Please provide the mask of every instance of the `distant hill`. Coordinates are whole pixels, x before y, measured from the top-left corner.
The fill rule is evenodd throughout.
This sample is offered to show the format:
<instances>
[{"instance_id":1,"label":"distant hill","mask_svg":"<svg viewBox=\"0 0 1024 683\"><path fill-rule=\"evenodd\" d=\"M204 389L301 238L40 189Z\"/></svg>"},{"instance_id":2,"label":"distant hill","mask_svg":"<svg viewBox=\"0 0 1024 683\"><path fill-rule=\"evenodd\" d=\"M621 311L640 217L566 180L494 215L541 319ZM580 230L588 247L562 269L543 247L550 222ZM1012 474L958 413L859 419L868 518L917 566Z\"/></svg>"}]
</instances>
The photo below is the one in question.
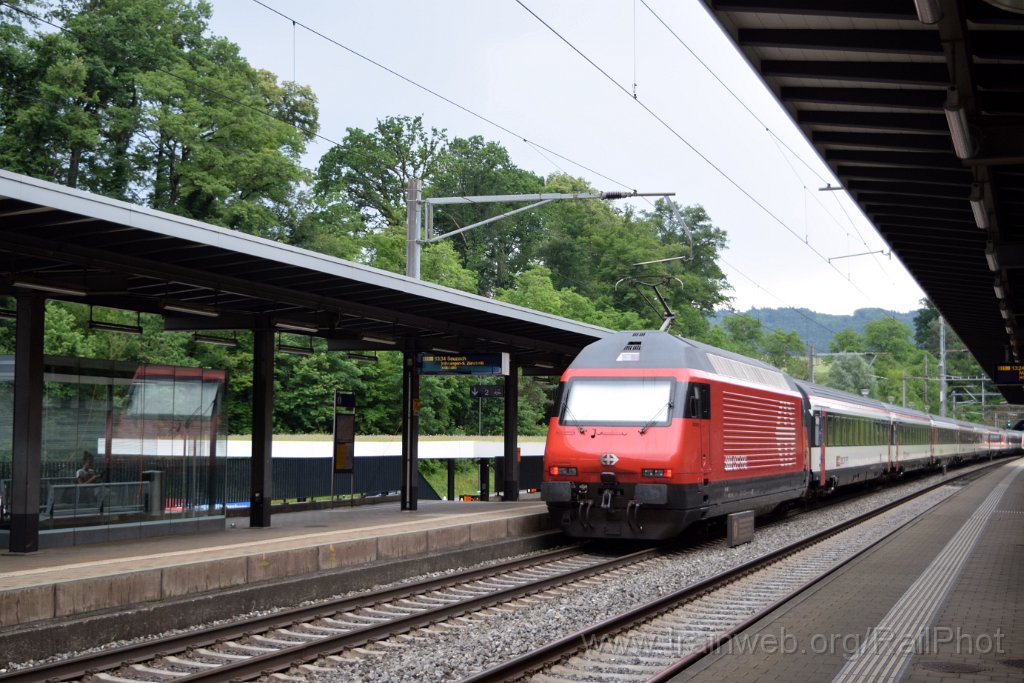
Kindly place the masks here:
<instances>
[{"instance_id":1,"label":"distant hill","mask_svg":"<svg viewBox=\"0 0 1024 683\"><path fill-rule=\"evenodd\" d=\"M805 342L813 345L816 351L827 353L833 334L850 327L862 335L866 323L875 320L892 316L909 327L913 331L914 326L913 322L918 312L895 313L878 308L865 308L856 310L852 315L836 315L819 313L802 308L754 308L744 313L761 321L764 331L769 332L776 329L796 331ZM729 311L719 311L711 320L711 325L717 325L726 317L735 314Z\"/></svg>"}]
</instances>

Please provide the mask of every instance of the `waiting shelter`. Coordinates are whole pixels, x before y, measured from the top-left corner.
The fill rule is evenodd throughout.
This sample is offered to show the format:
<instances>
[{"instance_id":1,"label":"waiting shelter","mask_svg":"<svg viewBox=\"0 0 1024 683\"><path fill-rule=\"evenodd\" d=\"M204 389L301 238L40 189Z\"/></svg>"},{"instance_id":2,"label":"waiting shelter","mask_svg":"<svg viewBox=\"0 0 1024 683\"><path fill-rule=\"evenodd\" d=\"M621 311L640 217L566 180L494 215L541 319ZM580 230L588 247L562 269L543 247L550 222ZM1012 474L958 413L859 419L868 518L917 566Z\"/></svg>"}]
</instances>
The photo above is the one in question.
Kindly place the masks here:
<instances>
[{"instance_id":1,"label":"waiting shelter","mask_svg":"<svg viewBox=\"0 0 1024 683\"><path fill-rule=\"evenodd\" d=\"M274 337L279 331L325 338L329 349L347 352L398 351L403 354L402 409L403 461L402 509L417 509L417 442L419 407L419 353L508 354L508 374L504 379L505 429L503 488L506 500L514 500L518 491L515 426L519 374L558 374L581 347L610 333L607 329L531 310L215 226L0 170L0 293L16 299L16 344L12 386L10 473L9 550L31 553L39 548L46 359L43 355L45 300L56 299L162 315L167 329L192 331L249 330L253 336L253 378L250 525L270 526Z\"/></svg>"}]
</instances>

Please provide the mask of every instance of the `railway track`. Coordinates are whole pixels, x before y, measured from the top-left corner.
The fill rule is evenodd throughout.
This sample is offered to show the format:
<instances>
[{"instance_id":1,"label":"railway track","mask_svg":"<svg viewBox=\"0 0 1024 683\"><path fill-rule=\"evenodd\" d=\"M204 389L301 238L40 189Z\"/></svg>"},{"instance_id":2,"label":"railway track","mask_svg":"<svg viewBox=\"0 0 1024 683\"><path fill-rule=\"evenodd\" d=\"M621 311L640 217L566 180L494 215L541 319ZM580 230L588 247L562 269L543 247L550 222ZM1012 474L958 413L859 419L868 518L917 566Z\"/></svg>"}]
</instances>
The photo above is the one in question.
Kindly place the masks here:
<instances>
[{"instance_id":1,"label":"railway track","mask_svg":"<svg viewBox=\"0 0 1024 683\"><path fill-rule=\"evenodd\" d=\"M650 548L614 557L584 552L579 546L547 553L500 566L474 570L384 591L272 614L265 617L186 633L166 639L131 645L0 675L3 682L54 681L108 682L241 680L280 670L395 635L614 570L663 555L666 550Z\"/></svg>"},{"instance_id":2,"label":"railway track","mask_svg":"<svg viewBox=\"0 0 1024 683\"><path fill-rule=\"evenodd\" d=\"M532 681L538 683L560 683L591 680L655 683L669 680L829 574L855 559L891 534L895 525L886 523L886 516L907 503L955 480L978 476L978 469L924 489L721 574L639 606L463 680L462 683L482 683L494 681ZM913 519L896 524L897 529Z\"/></svg>"},{"instance_id":3,"label":"railway track","mask_svg":"<svg viewBox=\"0 0 1024 683\"><path fill-rule=\"evenodd\" d=\"M0 675L0 681L156 681L247 680L272 672L291 671L298 677L348 665L360 658L373 658L389 648L430 646L429 636L466 620L466 615L494 612L503 604L523 605L545 590L556 595L564 586L614 578L614 571L674 553L667 548L652 548L613 558L586 553L578 547L550 552L510 564L476 570L329 603L280 612L268 616L112 650ZM680 660L694 659L845 561L833 552L814 559L794 554L813 544L848 545L839 533L953 480L948 479L845 524L555 642L546 647L468 679L474 681L526 678L543 670L539 680L575 677L572 670L604 670L611 658L621 665L606 675L627 680L660 680L656 673L678 667ZM622 643L641 642L660 656L652 660L641 658L623 666ZM684 618L672 612L681 604L689 604ZM759 571L765 565L776 565L771 575ZM648 624L647 630L631 632L637 623ZM686 548L687 553L700 552L700 546Z\"/></svg>"}]
</instances>

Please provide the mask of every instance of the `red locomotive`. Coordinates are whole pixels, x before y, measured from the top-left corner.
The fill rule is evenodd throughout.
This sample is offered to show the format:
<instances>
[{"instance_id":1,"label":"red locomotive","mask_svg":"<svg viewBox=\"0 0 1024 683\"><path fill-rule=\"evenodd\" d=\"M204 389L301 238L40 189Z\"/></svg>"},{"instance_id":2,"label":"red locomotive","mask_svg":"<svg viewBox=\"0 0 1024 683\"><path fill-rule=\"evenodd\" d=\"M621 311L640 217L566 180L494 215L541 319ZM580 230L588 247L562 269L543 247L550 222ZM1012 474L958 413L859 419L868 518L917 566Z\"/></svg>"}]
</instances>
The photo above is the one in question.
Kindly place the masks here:
<instances>
[{"instance_id":1,"label":"red locomotive","mask_svg":"<svg viewBox=\"0 0 1024 683\"><path fill-rule=\"evenodd\" d=\"M765 363L660 331L619 332L585 347L562 376L545 448L545 470L542 495L558 525L571 536L597 538L665 539L676 535L694 522L744 510L766 511L791 500L829 490L840 484L978 455L978 449L1003 440L998 437L949 448L948 421L935 425L930 416L802 382ZM969 431L987 428L957 423L957 429Z\"/></svg>"}]
</instances>

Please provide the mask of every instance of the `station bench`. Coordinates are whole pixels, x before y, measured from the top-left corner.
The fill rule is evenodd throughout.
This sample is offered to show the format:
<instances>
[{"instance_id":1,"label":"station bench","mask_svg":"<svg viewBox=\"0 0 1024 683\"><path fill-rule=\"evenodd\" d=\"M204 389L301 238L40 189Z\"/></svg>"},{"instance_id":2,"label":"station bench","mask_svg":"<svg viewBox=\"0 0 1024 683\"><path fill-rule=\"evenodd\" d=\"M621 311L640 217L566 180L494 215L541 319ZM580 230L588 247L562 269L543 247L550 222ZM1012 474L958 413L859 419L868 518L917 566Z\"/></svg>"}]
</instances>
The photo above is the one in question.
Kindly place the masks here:
<instances>
[{"instance_id":1,"label":"station bench","mask_svg":"<svg viewBox=\"0 0 1024 683\"><path fill-rule=\"evenodd\" d=\"M86 484L49 484L45 512L49 518L60 517L71 517L107 514L138 513L145 511L149 495L150 481L133 481Z\"/></svg>"}]
</instances>

